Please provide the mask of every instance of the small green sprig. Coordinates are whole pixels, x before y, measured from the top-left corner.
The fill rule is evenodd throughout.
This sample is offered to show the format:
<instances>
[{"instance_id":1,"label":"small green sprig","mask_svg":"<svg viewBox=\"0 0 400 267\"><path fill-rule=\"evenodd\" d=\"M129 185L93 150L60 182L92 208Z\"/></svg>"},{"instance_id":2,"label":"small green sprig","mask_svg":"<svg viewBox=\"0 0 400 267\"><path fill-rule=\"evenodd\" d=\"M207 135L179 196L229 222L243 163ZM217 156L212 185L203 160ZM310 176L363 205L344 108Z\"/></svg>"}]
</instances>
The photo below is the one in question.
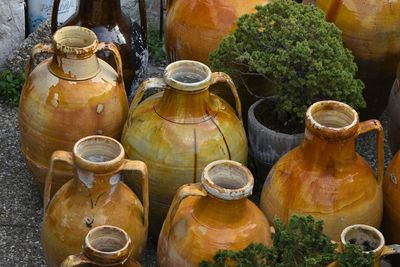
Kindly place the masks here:
<instances>
[{"instance_id":1,"label":"small green sprig","mask_svg":"<svg viewBox=\"0 0 400 267\"><path fill-rule=\"evenodd\" d=\"M22 90L23 85L25 81L25 76L23 72L17 73L15 74L8 70L6 70L1 73L0 74L0 95L5 101L7 103L14 106L18 106L20 94Z\"/></svg>"}]
</instances>

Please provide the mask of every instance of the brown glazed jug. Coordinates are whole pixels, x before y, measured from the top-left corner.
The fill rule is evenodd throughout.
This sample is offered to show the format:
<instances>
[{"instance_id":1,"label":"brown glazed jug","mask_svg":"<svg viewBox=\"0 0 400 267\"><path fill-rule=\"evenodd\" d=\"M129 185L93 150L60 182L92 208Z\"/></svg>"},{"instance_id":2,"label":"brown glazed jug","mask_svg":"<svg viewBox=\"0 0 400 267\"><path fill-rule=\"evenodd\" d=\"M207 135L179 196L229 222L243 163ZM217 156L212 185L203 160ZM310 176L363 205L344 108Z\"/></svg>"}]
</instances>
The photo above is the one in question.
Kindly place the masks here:
<instances>
[{"instance_id":1,"label":"brown glazed jug","mask_svg":"<svg viewBox=\"0 0 400 267\"><path fill-rule=\"evenodd\" d=\"M326 15L326 20L334 23L341 29L344 45L352 51L358 66L358 71L357 78L361 79L365 84L364 97L367 103L366 109L361 112L361 116L367 118L378 118L386 108L392 83L395 78L397 65L400 60L400 0L304 0L303 3L313 3L324 11Z\"/></svg>"},{"instance_id":2,"label":"brown glazed jug","mask_svg":"<svg viewBox=\"0 0 400 267\"><path fill-rule=\"evenodd\" d=\"M334 240L339 241L341 231L349 225L361 223L370 225L378 228L381 222L382 210L382 181L384 168L383 163L383 143L384 135L382 127L379 121L375 120L360 122L356 111L346 104L335 101L320 101L310 106L306 113L305 120L305 135L300 146L290 151L277 162L269 173L262 190L260 204L261 208L270 221L278 217L286 223L291 215L313 215L316 219L324 221L324 233ZM378 172L376 178L372 169L368 164L355 150L355 141L359 135L373 130L377 131L378 162Z\"/></svg>"},{"instance_id":3,"label":"brown glazed jug","mask_svg":"<svg viewBox=\"0 0 400 267\"><path fill-rule=\"evenodd\" d=\"M158 266L169 267L198 266L202 260L211 261L218 250L240 250L252 243L261 243L272 247L271 235L269 223L259 208L252 202L246 198L252 194L254 180L250 171L239 163L227 160L220 160L208 164L202 174L201 183L183 185L177 192L174 198L160 234L157 252L157 258Z\"/></svg>"},{"instance_id":4,"label":"brown glazed jug","mask_svg":"<svg viewBox=\"0 0 400 267\"><path fill-rule=\"evenodd\" d=\"M99 43L95 34L86 28L75 26L69 26L61 29L54 34L52 45L37 44L33 49L31 57L26 69L26 81L20 98L19 111L20 137L20 147L29 168L43 191L44 181L52 153L57 150L71 151L76 141L85 136L96 134L104 135L119 139L128 111L128 103L124 87L121 60L118 50L112 43ZM58 163L54 170L54 180L53 187L54 193L73 176L72 168ZM109 50L115 57L118 73L113 70L111 66L96 57L95 51ZM31 72L31 68L35 55L42 52L51 53L52 57L42 62Z\"/></svg>"},{"instance_id":5,"label":"brown glazed jug","mask_svg":"<svg viewBox=\"0 0 400 267\"><path fill-rule=\"evenodd\" d=\"M59 266L67 256L79 253L83 239L92 228L103 225L111 225L119 227L125 230L132 241L133 250L131 257L139 259L145 247L147 238L148 216L148 182L147 167L143 162L124 159L125 155L122 145L113 138L98 135L83 138L76 143L72 152L62 151L53 152L50 168L46 180L44 203L45 214L42 226L41 239L47 265L51 267ZM50 202L50 190L52 185L53 167L58 160L75 167L75 176L58 191ZM139 180L142 188L142 205L137 197L120 179L121 171L134 171L141 174L134 178Z\"/></svg>"},{"instance_id":6,"label":"brown glazed jug","mask_svg":"<svg viewBox=\"0 0 400 267\"><path fill-rule=\"evenodd\" d=\"M388 132L389 142L391 151L394 156L400 148L400 85L399 87L400 81L400 66L398 66L396 78L393 84L389 99L388 110L389 123Z\"/></svg>"},{"instance_id":7,"label":"brown glazed jug","mask_svg":"<svg viewBox=\"0 0 400 267\"><path fill-rule=\"evenodd\" d=\"M230 159L246 164L248 151L246 137L241 118L241 106L235 86L229 76L220 72L212 73L208 67L200 62L190 61L178 61L167 66L163 78L152 78L145 81L138 89L130 108L130 113L123 132L121 141L129 158L144 161L149 169L150 191L150 233L157 238L175 192L181 185L199 181L203 169L210 162L221 159ZM228 84L236 100L237 117L231 107L221 98L208 92L209 86L223 81ZM164 92L156 94L139 104L145 91L153 87L163 88ZM130 188L137 188L137 184L130 184Z\"/></svg>"},{"instance_id":8,"label":"brown glazed jug","mask_svg":"<svg viewBox=\"0 0 400 267\"><path fill-rule=\"evenodd\" d=\"M95 267L103 266L124 267L142 267L139 263L129 257L132 250L132 243L130 237L123 229L109 225L105 225L103 226L99 226L91 229L85 237L83 244L82 252L80 254L68 256L61 265L61 267L76 267L80 266Z\"/></svg>"},{"instance_id":9,"label":"brown glazed jug","mask_svg":"<svg viewBox=\"0 0 400 267\"><path fill-rule=\"evenodd\" d=\"M145 77L147 70L148 57L147 42L146 38L147 34L147 24L145 0L138 0L140 16L140 25L135 21L132 22L131 19L122 12L120 0L78 0L78 11L61 26L71 26L75 25L88 28L95 32L100 42L112 42L117 46L121 55L126 92L129 97L132 91L136 89ZM56 32L57 28L58 12L60 0L54 0L52 16L52 34ZM98 51L97 55L115 68L115 62L111 53L107 51Z\"/></svg>"},{"instance_id":10,"label":"brown glazed jug","mask_svg":"<svg viewBox=\"0 0 400 267\"><path fill-rule=\"evenodd\" d=\"M182 60L186 59L199 61L208 65L208 57L211 52L216 49L224 37L236 28L236 20L244 14L254 12L256 5L262 5L270 2L270 0L214 0L210 1L194 0L190 1L182 0L165 0L166 15L165 32L165 46L167 51L167 55L170 62L178 60Z\"/></svg>"}]
</instances>

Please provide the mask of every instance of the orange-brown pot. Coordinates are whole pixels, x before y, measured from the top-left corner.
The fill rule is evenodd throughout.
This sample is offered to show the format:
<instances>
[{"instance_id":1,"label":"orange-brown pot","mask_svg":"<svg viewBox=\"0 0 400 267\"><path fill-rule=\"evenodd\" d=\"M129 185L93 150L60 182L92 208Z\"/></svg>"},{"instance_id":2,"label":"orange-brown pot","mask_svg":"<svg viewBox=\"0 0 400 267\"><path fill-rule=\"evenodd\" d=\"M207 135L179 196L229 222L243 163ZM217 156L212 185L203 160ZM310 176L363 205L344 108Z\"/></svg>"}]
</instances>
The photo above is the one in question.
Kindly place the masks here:
<instances>
[{"instance_id":1,"label":"orange-brown pot","mask_svg":"<svg viewBox=\"0 0 400 267\"><path fill-rule=\"evenodd\" d=\"M158 266L169 267L198 266L202 260L211 261L218 250L240 250L252 243L261 243L268 246L272 246L270 227L268 222L263 214L255 204L246 198L252 193L253 185L253 177L249 170L239 163L227 160L220 160L211 163L203 170L202 183L184 185L177 191L159 237L157 256Z\"/></svg>"},{"instance_id":2,"label":"orange-brown pot","mask_svg":"<svg viewBox=\"0 0 400 267\"><path fill-rule=\"evenodd\" d=\"M199 61L207 64L209 53L216 49L222 39L236 28L236 20L243 14L255 12L255 5L262 5L270 2L270 0L208 0L204 1L200 0L193 0L189 1L183 0L167 0L166 9L165 44L169 61L182 60L187 59Z\"/></svg>"},{"instance_id":3,"label":"orange-brown pot","mask_svg":"<svg viewBox=\"0 0 400 267\"><path fill-rule=\"evenodd\" d=\"M105 135L119 139L128 109L127 97L124 88L120 56L116 47L110 43L99 43L95 34L86 28L73 26L60 29L54 36L52 46L39 44L33 48L31 58L26 70L27 79L22 92L19 108L20 140L21 150L26 160L27 164L43 190L44 180L49 167L49 163L52 153L56 150L62 150L71 151L74 143L83 137L95 134ZM64 165L56 165L55 170L54 183L53 188L55 193L73 174L72 169ZM109 50L114 54L118 68L118 74L106 63L96 57L96 51ZM42 62L30 73L34 56L41 52L53 53L53 57Z\"/></svg>"},{"instance_id":4,"label":"orange-brown pot","mask_svg":"<svg viewBox=\"0 0 400 267\"><path fill-rule=\"evenodd\" d=\"M44 201L45 214L42 227L41 238L45 259L48 266L52 267L59 266L66 257L80 252L82 241L91 228L105 224L119 227L126 231L130 237L133 246L132 257L138 259L144 250L147 237L148 215L148 184L147 167L143 162L124 159L125 154L122 145L114 139L103 136L89 136L78 141L73 148L73 153L64 151L57 151L53 153L50 167L46 182ZM62 161L75 167L75 178L66 183L55 195L49 204L53 167L56 161ZM126 170L141 173L140 180L142 187L143 206L136 196L125 184L120 181L120 172Z\"/></svg>"},{"instance_id":5,"label":"orange-brown pot","mask_svg":"<svg viewBox=\"0 0 400 267\"><path fill-rule=\"evenodd\" d=\"M378 120L371 120L360 123L357 112L346 104L334 101L322 101L311 105L307 111L305 121L306 128L304 138L300 146L290 151L277 162L270 172L263 187L260 206L270 221L276 217L282 219L286 224L290 215L311 215L320 220L324 220L324 233L334 240L339 241L341 231L347 226L358 223L367 224L378 228L381 222L382 210L383 145L383 130ZM359 135L373 130L377 130L378 154L378 178L376 179L372 169L368 164L355 150L355 139Z\"/></svg>"},{"instance_id":6,"label":"orange-brown pot","mask_svg":"<svg viewBox=\"0 0 400 267\"><path fill-rule=\"evenodd\" d=\"M167 66L164 75L164 79L152 78L144 82L139 88L132 103L130 113L122 135L121 141L129 158L144 161L149 169L150 191L150 233L157 238L175 192L181 185L198 181L205 166L210 162L221 159L231 159L246 164L248 151L246 136L241 120L240 101L237 95L236 88L229 76L223 73L211 73L210 69L202 63L191 61L179 61ZM219 82L227 82L236 98L236 106L239 118L235 114L231 107L220 98L209 93L208 89L210 85ZM150 97L138 105L146 89L153 87L165 88L165 91ZM129 184L132 189L138 188L136 184Z\"/></svg>"},{"instance_id":7,"label":"orange-brown pot","mask_svg":"<svg viewBox=\"0 0 400 267\"><path fill-rule=\"evenodd\" d=\"M304 0L305 3L314 3L326 13L326 20L333 22L342 30L342 34L344 45L353 52L358 68L358 72L357 76L365 83L364 96L367 103L367 108L361 112L362 117L371 118L378 118L387 105L392 83L395 78L397 65L400 60L400 0Z\"/></svg>"},{"instance_id":8,"label":"orange-brown pot","mask_svg":"<svg viewBox=\"0 0 400 267\"><path fill-rule=\"evenodd\" d=\"M400 176L400 151L394 157L391 162L386 172L386 175L383 184L384 206L384 210L383 231L385 236L389 243L400 243L400 233L399 229L400 223L400 186L398 185L400 182L399 178Z\"/></svg>"},{"instance_id":9,"label":"orange-brown pot","mask_svg":"<svg viewBox=\"0 0 400 267\"><path fill-rule=\"evenodd\" d=\"M99 226L90 230L85 237L81 254L68 256L61 265L61 267L76 267L80 266L95 267L103 266L124 267L142 267L139 263L129 257L132 251L132 243L130 237L123 229L114 226L106 225L104 226Z\"/></svg>"}]
</instances>

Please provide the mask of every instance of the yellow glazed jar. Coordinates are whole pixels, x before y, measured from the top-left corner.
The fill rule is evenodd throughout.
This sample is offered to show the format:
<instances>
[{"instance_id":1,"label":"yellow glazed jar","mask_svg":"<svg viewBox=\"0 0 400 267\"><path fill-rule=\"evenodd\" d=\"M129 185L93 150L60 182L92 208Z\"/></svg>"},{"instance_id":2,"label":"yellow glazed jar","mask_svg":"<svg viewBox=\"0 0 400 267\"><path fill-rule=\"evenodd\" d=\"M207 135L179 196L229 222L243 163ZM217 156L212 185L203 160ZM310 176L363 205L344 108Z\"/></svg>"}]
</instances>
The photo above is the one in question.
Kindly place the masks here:
<instances>
[{"instance_id":1,"label":"yellow glazed jar","mask_svg":"<svg viewBox=\"0 0 400 267\"><path fill-rule=\"evenodd\" d=\"M240 103L235 86L229 76L223 73L212 73L206 65L193 61L178 61L169 65L164 72L164 78L152 78L144 82L139 88L132 103L130 113L122 135L121 141L129 158L145 162L149 169L150 191L150 233L157 238L175 192L181 185L199 181L203 169L210 162L221 159L231 159L246 165L248 152L246 135L242 124ZM208 89L210 85L219 82L227 82L236 98L236 105L238 116L226 102L219 97L210 93ZM147 99L138 105L146 89L154 87L164 88L164 92L159 93ZM135 189L138 185L130 184L131 188Z\"/></svg>"}]
</instances>

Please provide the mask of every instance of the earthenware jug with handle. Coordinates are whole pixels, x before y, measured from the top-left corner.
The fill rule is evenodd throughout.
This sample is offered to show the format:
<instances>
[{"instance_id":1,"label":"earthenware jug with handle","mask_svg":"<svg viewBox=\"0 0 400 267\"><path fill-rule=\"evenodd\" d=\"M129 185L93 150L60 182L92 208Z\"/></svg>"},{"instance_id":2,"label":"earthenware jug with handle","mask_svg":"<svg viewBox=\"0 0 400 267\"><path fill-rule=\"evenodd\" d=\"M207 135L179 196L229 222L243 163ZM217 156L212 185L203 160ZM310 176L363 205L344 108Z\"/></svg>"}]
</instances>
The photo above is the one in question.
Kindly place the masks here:
<instances>
[{"instance_id":1,"label":"earthenware jug with handle","mask_svg":"<svg viewBox=\"0 0 400 267\"><path fill-rule=\"evenodd\" d=\"M368 224L375 227L380 227L382 216L382 184L384 168L384 134L383 129L379 121L375 120L360 122L357 112L347 104L335 101L321 101L315 103L308 108L305 117L305 134L301 144L278 160L269 173L262 190L260 205L265 215L271 220L278 218L287 223L290 216L294 214L303 216L312 215L317 219L324 221L324 233L329 236L332 240L339 241L342 230L351 224ZM377 176L364 158L363 159L356 151L355 145L357 136L372 131L377 131Z\"/></svg>"},{"instance_id":2,"label":"earthenware jug with handle","mask_svg":"<svg viewBox=\"0 0 400 267\"><path fill-rule=\"evenodd\" d=\"M119 140L128 110L128 102L124 87L121 59L117 48L111 43L99 43L95 34L88 29L76 26L69 26L58 30L53 37L52 45L38 44L32 49L32 53L26 68L26 80L21 94L19 108L20 148L28 166L43 192L44 182L52 153L57 150L71 151L75 143L81 138L90 135L97 134L109 136ZM71 167L64 164L56 164L54 168L54 180L52 194L73 176L73 171ZM114 55L117 67L116 71L108 64L96 56L96 52L105 50L109 51ZM42 62L32 70L35 56L40 53L50 53L52 57Z\"/></svg>"},{"instance_id":3,"label":"earthenware jug with handle","mask_svg":"<svg viewBox=\"0 0 400 267\"><path fill-rule=\"evenodd\" d=\"M132 243L128 234L123 229L109 225L105 225L96 227L90 230L84 239L82 250L80 254L68 256L61 265L61 267L73 267L84 266L97 267L102 266L125 267L142 267L139 263L129 257L132 251Z\"/></svg>"},{"instance_id":4,"label":"earthenware jug with handle","mask_svg":"<svg viewBox=\"0 0 400 267\"><path fill-rule=\"evenodd\" d=\"M95 32L100 42L111 42L116 45L121 55L123 68L125 87L128 97L134 94L132 93L144 79L147 71L148 58L147 41L147 26L146 5L145 0L137 0L138 4L140 21L140 25L129 17L123 13L120 0L78 0L78 10L72 17L63 23L62 26L71 26L76 25L86 27ZM60 0L54 0L51 25L53 35L57 31L58 12L60 4ZM106 51L99 51L98 56L114 67L114 61L111 54Z\"/></svg>"},{"instance_id":5,"label":"earthenware jug with handle","mask_svg":"<svg viewBox=\"0 0 400 267\"><path fill-rule=\"evenodd\" d=\"M241 118L241 104L233 81L227 74L219 72L212 73L208 67L200 62L190 61L177 61L167 66L163 78L150 78L141 84L132 102L121 140L129 158L145 162L149 169L150 193L150 231L156 240L175 192L181 185L199 181L202 171L207 164L213 161L223 159L234 160L246 165L247 159L247 141ZM223 82L227 84L236 100L236 112L221 98L209 92L209 85ZM160 88L164 90L140 102L144 94L152 88ZM137 184L130 184L130 188L139 188Z\"/></svg>"},{"instance_id":6,"label":"earthenware jug with handle","mask_svg":"<svg viewBox=\"0 0 400 267\"><path fill-rule=\"evenodd\" d=\"M76 143L72 152L62 151L53 152L50 168L46 180L44 203L45 214L42 226L41 239L47 266L59 266L67 256L79 253L82 241L87 233L96 226L111 225L119 227L125 230L132 241L133 249L131 257L139 259L145 247L147 236L149 201L148 203L148 178L146 165L140 161L127 160L122 145L114 139L108 137L95 135L83 138ZM60 161L75 167L75 177L63 186L50 201L50 191L52 183L53 169L55 163ZM140 174L136 176L142 189L142 205L134 193L120 180L122 171L133 171Z\"/></svg>"},{"instance_id":7,"label":"earthenware jug with handle","mask_svg":"<svg viewBox=\"0 0 400 267\"><path fill-rule=\"evenodd\" d=\"M252 194L254 181L251 172L244 166L237 162L226 160L220 160L208 164L204 170L200 183L185 185L178 189L166 218L158 241L157 258L158 266L168 267L197 266L204 260L209 261L221 249L233 250L240 250L252 243L261 243L268 246L272 245L269 223L261 211L254 203L246 198Z\"/></svg>"}]
</instances>

